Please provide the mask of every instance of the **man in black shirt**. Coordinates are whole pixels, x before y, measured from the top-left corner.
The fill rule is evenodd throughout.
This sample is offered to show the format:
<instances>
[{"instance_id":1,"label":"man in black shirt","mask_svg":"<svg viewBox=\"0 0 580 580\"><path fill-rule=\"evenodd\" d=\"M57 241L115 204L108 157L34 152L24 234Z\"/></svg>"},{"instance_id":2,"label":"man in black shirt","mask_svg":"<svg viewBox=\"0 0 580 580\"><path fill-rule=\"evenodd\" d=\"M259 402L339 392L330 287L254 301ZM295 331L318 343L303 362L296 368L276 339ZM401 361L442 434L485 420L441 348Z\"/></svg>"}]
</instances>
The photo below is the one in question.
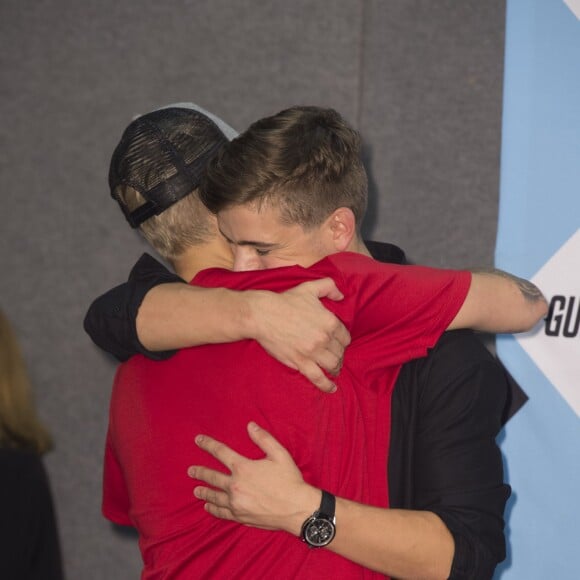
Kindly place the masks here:
<instances>
[{"instance_id":1,"label":"man in black shirt","mask_svg":"<svg viewBox=\"0 0 580 580\"><path fill-rule=\"evenodd\" d=\"M499 430L507 391L507 382L503 370L469 331L454 331L446 334L427 358L411 362L404 366L393 395L391 444L389 462L390 508L431 512L439 517L452 535L455 548L450 578L490 578L498 562L506 556L503 534L503 510L510 490L503 482L501 457L494 440ZM143 258L135 267L127 285L120 287L93 303L86 320L86 329L98 344L122 360L136 352L148 352L138 339L135 320L139 307L148 290L161 282L184 282L150 258ZM369 243L369 248L377 260L399 262L403 260L402 252L393 246ZM122 340L111 339L109 333L111 327L121 329ZM150 354L158 359L172 356L170 352Z\"/></svg>"}]
</instances>

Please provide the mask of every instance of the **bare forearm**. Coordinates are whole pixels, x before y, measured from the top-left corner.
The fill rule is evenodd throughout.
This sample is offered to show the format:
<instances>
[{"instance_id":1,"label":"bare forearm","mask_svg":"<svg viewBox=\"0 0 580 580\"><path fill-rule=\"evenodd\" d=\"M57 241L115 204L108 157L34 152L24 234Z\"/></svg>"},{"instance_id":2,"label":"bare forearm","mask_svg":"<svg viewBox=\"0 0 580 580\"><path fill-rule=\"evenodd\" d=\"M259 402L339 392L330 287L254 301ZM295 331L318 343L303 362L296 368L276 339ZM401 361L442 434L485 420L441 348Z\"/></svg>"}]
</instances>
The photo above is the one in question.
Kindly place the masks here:
<instances>
[{"instance_id":1,"label":"bare forearm","mask_svg":"<svg viewBox=\"0 0 580 580\"><path fill-rule=\"evenodd\" d=\"M338 498L336 511L337 535L328 548L343 556L364 566L394 577L404 579L420 578L425 579L443 579L449 577L454 551L454 544L452 536L438 516L430 512L407 510L395 510L376 508L348 501Z\"/></svg>"},{"instance_id":2,"label":"bare forearm","mask_svg":"<svg viewBox=\"0 0 580 580\"><path fill-rule=\"evenodd\" d=\"M533 283L499 270L473 272L471 285L464 304L448 329L467 328L496 333L510 333L527 331L534 327L547 313L547 303L542 293Z\"/></svg>"},{"instance_id":3,"label":"bare forearm","mask_svg":"<svg viewBox=\"0 0 580 580\"><path fill-rule=\"evenodd\" d=\"M196 485L194 492L196 497L205 502L207 511L217 517L270 530L283 530L299 538L303 522L321 505L321 490L306 483L287 450L266 431L251 423L248 427L249 435L265 454L264 459L252 460L242 456L224 444L206 435L196 437L196 444L227 467L229 474L202 466L190 466L189 477L208 485ZM439 579L449 577L454 552L454 542L450 533L439 517L431 512L380 508L336 498L336 537L326 548L366 567L397 578Z\"/></svg>"},{"instance_id":4,"label":"bare forearm","mask_svg":"<svg viewBox=\"0 0 580 580\"><path fill-rule=\"evenodd\" d=\"M238 292L221 288L202 288L178 283L158 285L148 292L140 307L136 322L137 333L140 341L148 350L168 350L211 343L229 342L253 337L255 331L252 327L252 322L248 300L256 297L260 292Z\"/></svg>"},{"instance_id":5,"label":"bare forearm","mask_svg":"<svg viewBox=\"0 0 580 580\"><path fill-rule=\"evenodd\" d=\"M401 579L444 579L449 577L454 553L454 542L451 534L438 516L431 512L425 511L376 508L337 497L336 510L337 533L331 544L326 548L367 568ZM294 535L299 535L302 522L311 514L306 510L302 513L296 508L296 516L285 522L284 528ZM317 490L308 503L318 505L321 492Z\"/></svg>"},{"instance_id":6,"label":"bare forearm","mask_svg":"<svg viewBox=\"0 0 580 580\"><path fill-rule=\"evenodd\" d=\"M304 283L281 294L268 291L250 290L241 292L220 288L201 288L180 283L164 284L155 287L147 293L138 312L136 327L140 342L148 351L171 350L203 344L231 342L244 339L256 339L266 351L283 364L298 371L320 389L330 391L335 389L334 383L325 375L324 370L335 375L340 368L345 347L350 343L350 335L342 322L321 304L320 299L326 297L332 300L342 300L342 295L330 277Z\"/></svg>"}]
</instances>

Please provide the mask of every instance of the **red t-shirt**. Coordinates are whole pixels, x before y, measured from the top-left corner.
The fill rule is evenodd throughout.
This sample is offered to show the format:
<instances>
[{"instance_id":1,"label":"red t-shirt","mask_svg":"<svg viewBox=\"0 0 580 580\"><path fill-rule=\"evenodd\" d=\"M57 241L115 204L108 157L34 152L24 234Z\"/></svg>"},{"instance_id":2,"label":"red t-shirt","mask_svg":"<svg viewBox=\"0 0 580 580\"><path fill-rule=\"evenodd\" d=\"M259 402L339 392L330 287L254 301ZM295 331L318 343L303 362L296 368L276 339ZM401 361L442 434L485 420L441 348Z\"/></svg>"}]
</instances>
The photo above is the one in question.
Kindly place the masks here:
<instances>
[{"instance_id":1,"label":"red t-shirt","mask_svg":"<svg viewBox=\"0 0 580 580\"><path fill-rule=\"evenodd\" d=\"M458 312L469 288L470 274L416 267L381 264L359 254L346 253L329 256L308 269L297 266L239 274L219 269L204 270L193 281L194 285L283 291L305 281L330 276L346 297L340 302L326 301L326 305L345 323L352 336L337 383L338 391L331 395L322 393L299 374L271 358L255 341L247 340L234 343L184 349L167 361L152 361L137 355L119 367L113 388L105 459L103 513L109 520L138 528L144 567L142 578L321 578L371 578L380 576L324 549L312 550L291 534L256 529L214 518L204 511L203 503L192 495L194 484L185 472L190 464L203 464L225 471L223 466L195 446L193 437L201 432L216 437L247 457L258 458L263 455L247 436L246 425L252 419L272 433L291 453L306 481L339 496L375 506L388 507L386 470L389 441L390 395L402 362L425 355Z\"/></svg>"}]
</instances>

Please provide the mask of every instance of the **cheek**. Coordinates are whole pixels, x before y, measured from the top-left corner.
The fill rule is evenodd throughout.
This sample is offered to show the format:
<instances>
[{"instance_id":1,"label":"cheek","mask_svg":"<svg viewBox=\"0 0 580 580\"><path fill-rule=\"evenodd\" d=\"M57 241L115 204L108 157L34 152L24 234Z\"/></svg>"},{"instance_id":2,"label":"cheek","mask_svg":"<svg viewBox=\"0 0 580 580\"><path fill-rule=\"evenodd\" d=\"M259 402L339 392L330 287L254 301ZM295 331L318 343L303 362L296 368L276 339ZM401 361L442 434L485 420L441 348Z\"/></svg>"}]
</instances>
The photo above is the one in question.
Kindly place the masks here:
<instances>
[{"instance_id":1,"label":"cheek","mask_svg":"<svg viewBox=\"0 0 580 580\"><path fill-rule=\"evenodd\" d=\"M284 261L279 258L272 256L266 255L268 256L263 256L259 257L259 265L260 269L269 269L287 265Z\"/></svg>"},{"instance_id":2,"label":"cheek","mask_svg":"<svg viewBox=\"0 0 580 580\"><path fill-rule=\"evenodd\" d=\"M234 251L232 246L228 241L223 238L220 238L220 243L223 249L224 254L229 255L233 258L234 256Z\"/></svg>"}]
</instances>

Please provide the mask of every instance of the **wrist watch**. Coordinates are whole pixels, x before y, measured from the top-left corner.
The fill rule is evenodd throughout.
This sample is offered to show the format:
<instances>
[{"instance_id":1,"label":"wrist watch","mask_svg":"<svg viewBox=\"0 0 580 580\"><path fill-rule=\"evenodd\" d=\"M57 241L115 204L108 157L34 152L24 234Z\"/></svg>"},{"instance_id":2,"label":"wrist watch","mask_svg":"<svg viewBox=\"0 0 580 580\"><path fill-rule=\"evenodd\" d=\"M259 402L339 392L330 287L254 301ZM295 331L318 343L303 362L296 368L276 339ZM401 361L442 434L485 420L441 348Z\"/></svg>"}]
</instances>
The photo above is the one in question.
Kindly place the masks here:
<instances>
[{"instance_id":1,"label":"wrist watch","mask_svg":"<svg viewBox=\"0 0 580 580\"><path fill-rule=\"evenodd\" d=\"M301 530L301 538L310 548L315 548L327 546L333 539L336 533L335 514L335 507L336 501L335 496L323 490L320 508L311 515L303 524Z\"/></svg>"}]
</instances>

